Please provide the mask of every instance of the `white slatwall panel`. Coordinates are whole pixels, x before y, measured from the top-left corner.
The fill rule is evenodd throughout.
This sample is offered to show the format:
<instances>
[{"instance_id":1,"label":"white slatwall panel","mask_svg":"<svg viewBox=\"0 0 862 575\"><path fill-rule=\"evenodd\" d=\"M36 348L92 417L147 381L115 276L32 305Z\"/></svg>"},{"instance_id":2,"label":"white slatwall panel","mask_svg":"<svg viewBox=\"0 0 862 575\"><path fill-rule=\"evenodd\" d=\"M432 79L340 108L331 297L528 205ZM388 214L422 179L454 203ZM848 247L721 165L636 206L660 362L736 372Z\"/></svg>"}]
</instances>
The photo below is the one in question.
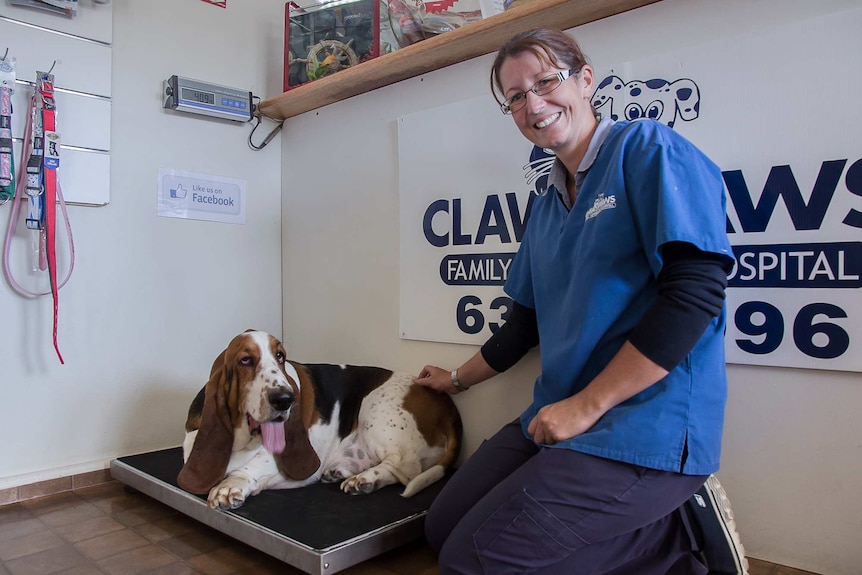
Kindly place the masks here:
<instances>
[{"instance_id":1,"label":"white slatwall panel","mask_svg":"<svg viewBox=\"0 0 862 575\"><path fill-rule=\"evenodd\" d=\"M62 144L104 151L110 150L111 101L102 97L91 97L72 94L57 90L55 96L58 111L57 118ZM18 115L18 110L27 110L33 90L30 85L18 83L13 96L13 108L16 114L13 126L13 137L17 139L23 138L26 118Z\"/></svg>"},{"instance_id":2,"label":"white slatwall panel","mask_svg":"<svg viewBox=\"0 0 862 575\"><path fill-rule=\"evenodd\" d=\"M111 53L110 46L80 39L76 37L55 33L8 20L0 20L0 40L5 48L10 47L10 55L16 56L17 79L33 83L36 71L48 71L55 59L59 61L54 70L56 87L105 96L111 94ZM4 14L11 7L0 4L0 10Z\"/></svg>"},{"instance_id":3,"label":"white slatwall panel","mask_svg":"<svg viewBox=\"0 0 862 575\"><path fill-rule=\"evenodd\" d=\"M64 148L61 152L62 160L62 174L60 180L64 198L67 203L83 204L94 206L99 206L107 204L109 198L102 199L105 191L110 189L110 153L85 150ZM20 141L14 141L14 152L19 159L22 148ZM77 199L72 201L69 197L70 193ZM18 227L24 227L21 222Z\"/></svg>"},{"instance_id":4,"label":"white slatwall panel","mask_svg":"<svg viewBox=\"0 0 862 575\"><path fill-rule=\"evenodd\" d=\"M98 206L107 204L110 199L111 42L112 36L111 4L96 4L89 0L79 0L78 17L71 19L38 10L9 5L7 0L0 0L0 56L9 48L9 55L16 58L17 81L14 96L13 136L20 140L23 136L27 110L37 71L48 71L56 59L54 67L57 109L57 123L62 143L59 175L66 202ZM16 162L20 162L20 144L18 140L17 151Z\"/></svg>"},{"instance_id":5,"label":"white slatwall panel","mask_svg":"<svg viewBox=\"0 0 862 575\"><path fill-rule=\"evenodd\" d=\"M112 4L97 4L89 0L79 0L79 6L77 18L71 19L63 18L44 11L7 6L8 0L0 0L4 5L0 10L3 14L30 23L37 26L91 39L107 44L112 44ZM26 12L26 17L19 15Z\"/></svg>"}]
</instances>

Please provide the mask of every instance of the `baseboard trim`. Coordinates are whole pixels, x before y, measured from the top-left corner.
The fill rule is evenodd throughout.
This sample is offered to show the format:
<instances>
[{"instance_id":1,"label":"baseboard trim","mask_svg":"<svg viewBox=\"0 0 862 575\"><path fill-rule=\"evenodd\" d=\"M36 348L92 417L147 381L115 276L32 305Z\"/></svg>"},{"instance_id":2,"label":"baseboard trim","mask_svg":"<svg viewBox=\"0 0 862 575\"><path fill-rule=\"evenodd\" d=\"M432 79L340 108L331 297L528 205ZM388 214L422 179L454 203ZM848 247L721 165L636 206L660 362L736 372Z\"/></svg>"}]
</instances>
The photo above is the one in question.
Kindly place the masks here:
<instances>
[{"instance_id":1,"label":"baseboard trim","mask_svg":"<svg viewBox=\"0 0 862 575\"><path fill-rule=\"evenodd\" d=\"M16 503L22 501L55 494L109 482L113 480L108 468L94 471L71 475L54 479L46 480L8 488L0 489L0 506Z\"/></svg>"}]
</instances>

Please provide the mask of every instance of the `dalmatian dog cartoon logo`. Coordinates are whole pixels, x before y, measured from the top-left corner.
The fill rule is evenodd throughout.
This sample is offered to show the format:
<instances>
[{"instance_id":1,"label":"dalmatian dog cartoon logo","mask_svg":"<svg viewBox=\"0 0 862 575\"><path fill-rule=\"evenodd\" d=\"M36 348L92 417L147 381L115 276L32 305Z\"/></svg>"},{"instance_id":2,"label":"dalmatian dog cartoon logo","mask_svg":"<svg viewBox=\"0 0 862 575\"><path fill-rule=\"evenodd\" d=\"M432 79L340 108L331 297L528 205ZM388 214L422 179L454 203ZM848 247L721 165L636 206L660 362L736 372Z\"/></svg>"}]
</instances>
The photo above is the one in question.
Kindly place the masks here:
<instances>
[{"instance_id":1,"label":"dalmatian dog cartoon logo","mask_svg":"<svg viewBox=\"0 0 862 575\"><path fill-rule=\"evenodd\" d=\"M692 121L699 116L700 94L697 84L692 80L685 78L670 82L664 79L653 79L645 81L635 80L626 83L616 75L609 75L600 82L591 100L595 110L604 112L603 108L608 107L607 113L613 119L635 120L643 118L653 119L673 128L677 120Z\"/></svg>"},{"instance_id":2,"label":"dalmatian dog cartoon logo","mask_svg":"<svg viewBox=\"0 0 862 575\"><path fill-rule=\"evenodd\" d=\"M700 89L693 80L686 78L678 79L672 82L664 79L634 80L626 82L612 73L604 78L598 85L591 98L591 102L597 113L608 115L613 120L629 120L652 119L673 128L678 119L691 122L699 117ZM543 195L547 190L547 182L555 157L551 151L534 146L531 152L529 162L523 167L527 183L533 186L533 192L537 195Z\"/></svg>"},{"instance_id":3,"label":"dalmatian dog cartoon logo","mask_svg":"<svg viewBox=\"0 0 862 575\"><path fill-rule=\"evenodd\" d=\"M528 164L523 167L528 185L533 185L533 192L537 195L545 195L548 185L548 178L555 160L555 156L550 150L542 148L538 146L533 146Z\"/></svg>"}]
</instances>

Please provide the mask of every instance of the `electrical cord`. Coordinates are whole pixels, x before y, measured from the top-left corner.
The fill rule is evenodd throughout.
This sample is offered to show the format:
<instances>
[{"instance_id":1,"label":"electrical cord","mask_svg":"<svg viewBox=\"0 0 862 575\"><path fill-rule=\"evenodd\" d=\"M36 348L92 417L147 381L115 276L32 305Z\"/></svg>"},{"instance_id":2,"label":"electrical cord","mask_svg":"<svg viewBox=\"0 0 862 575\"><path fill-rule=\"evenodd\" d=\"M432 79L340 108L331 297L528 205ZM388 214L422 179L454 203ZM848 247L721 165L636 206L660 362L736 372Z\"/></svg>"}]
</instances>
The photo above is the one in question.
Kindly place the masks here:
<instances>
[{"instance_id":1,"label":"electrical cord","mask_svg":"<svg viewBox=\"0 0 862 575\"><path fill-rule=\"evenodd\" d=\"M267 116L259 111L258 104L262 98L252 95L253 117L256 121L256 122L249 135L248 140L248 144L250 148L256 151L262 150L275 136L282 128L284 123L284 120L279 121L277 126L268 134L260 144L254 144L252 140L253 134L260 125L263 117L265 117L275 121L274 119Z\"/></svg>"}]
</instances>

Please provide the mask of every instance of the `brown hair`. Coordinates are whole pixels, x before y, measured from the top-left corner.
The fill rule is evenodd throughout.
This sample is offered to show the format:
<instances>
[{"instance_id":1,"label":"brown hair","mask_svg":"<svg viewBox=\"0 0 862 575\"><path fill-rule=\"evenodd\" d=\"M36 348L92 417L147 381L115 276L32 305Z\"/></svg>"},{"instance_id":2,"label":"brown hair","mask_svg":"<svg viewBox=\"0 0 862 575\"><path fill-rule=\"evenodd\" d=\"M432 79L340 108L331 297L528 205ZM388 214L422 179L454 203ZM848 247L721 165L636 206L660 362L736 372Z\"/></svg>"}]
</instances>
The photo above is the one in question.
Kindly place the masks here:
<instances>
[{"instance_id":1,"label":"brown hair","mask_svg":"<svg viewBox=\"0 0 862 575\"><path fill-rule=\"evenodd\" d=\"M515 35L499 49L492 68L490 79L492 93L497 103L502 103L498 95L504 92L499 78L500 68L507 59L528 52L556 67L578 70L587 63L586 58L574 38L557 29L535 29Z\"/></svg>"}]
</instances>

